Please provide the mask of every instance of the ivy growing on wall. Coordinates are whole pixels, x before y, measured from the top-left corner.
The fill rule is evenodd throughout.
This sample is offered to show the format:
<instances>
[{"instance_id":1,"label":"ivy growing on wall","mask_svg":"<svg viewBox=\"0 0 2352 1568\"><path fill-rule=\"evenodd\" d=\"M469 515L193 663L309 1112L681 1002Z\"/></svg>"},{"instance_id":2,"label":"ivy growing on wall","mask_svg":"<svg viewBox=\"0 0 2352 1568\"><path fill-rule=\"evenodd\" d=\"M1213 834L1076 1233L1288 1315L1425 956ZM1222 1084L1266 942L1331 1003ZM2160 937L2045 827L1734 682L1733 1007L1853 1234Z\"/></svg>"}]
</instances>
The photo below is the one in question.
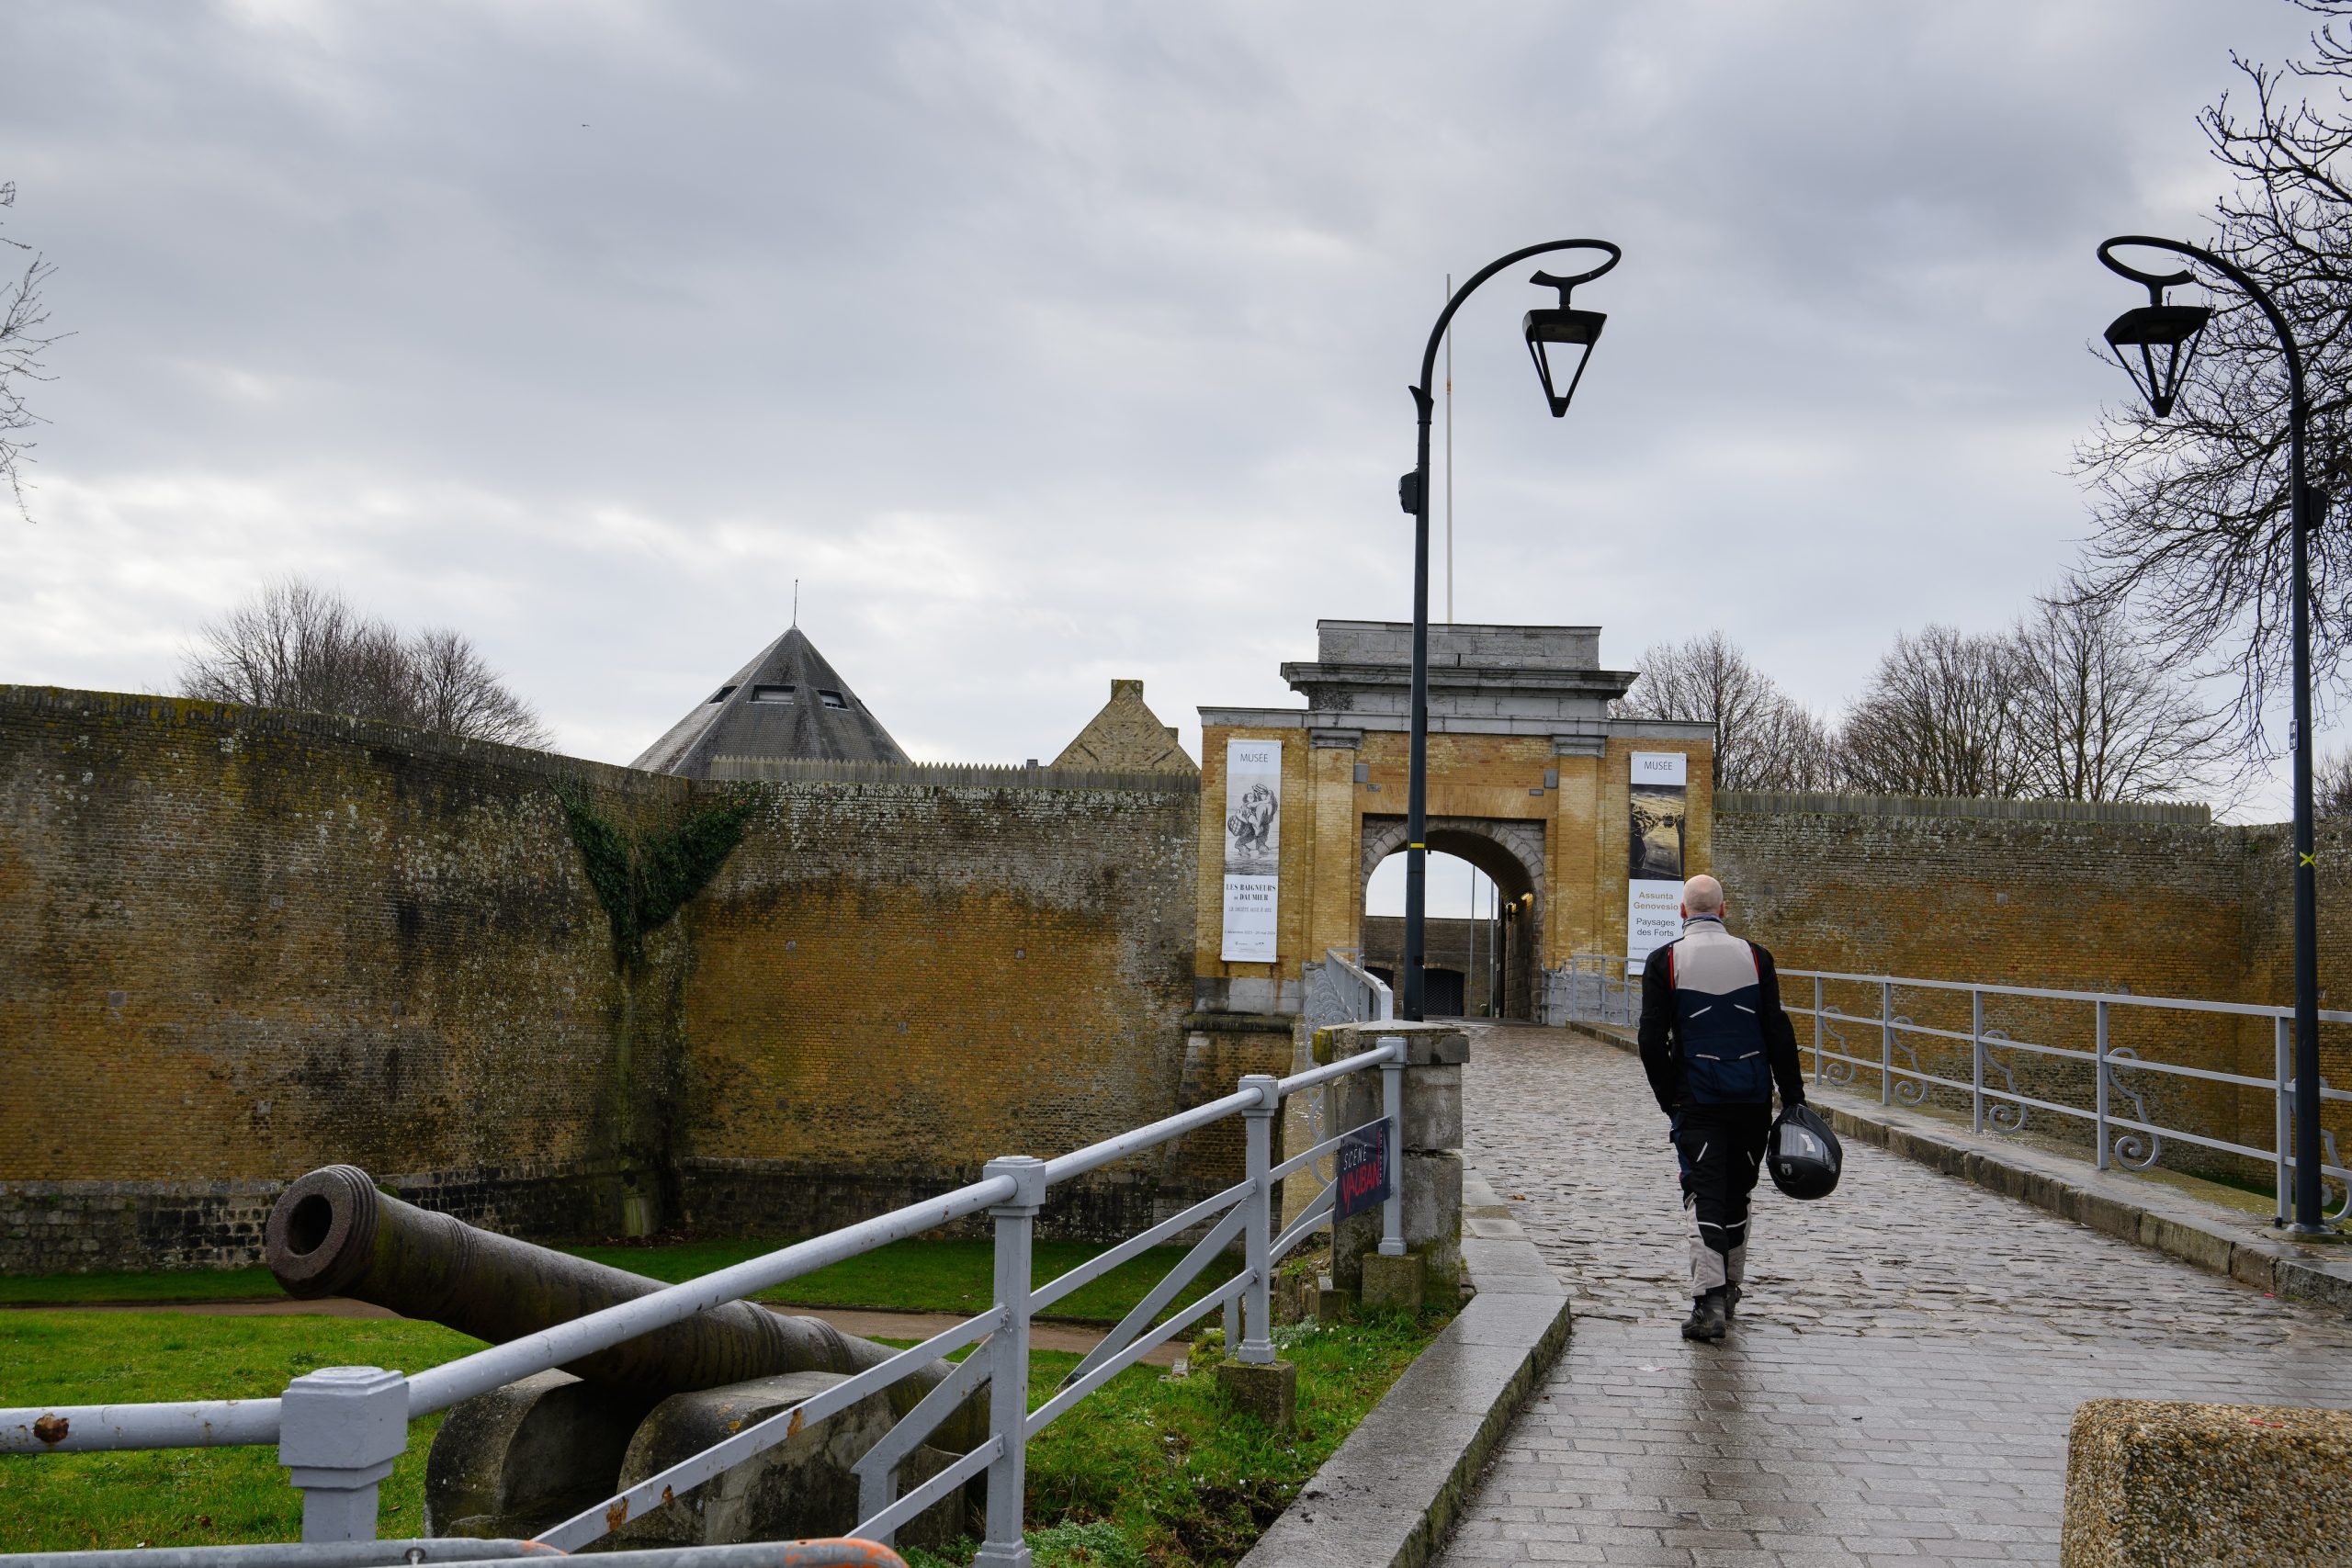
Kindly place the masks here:
<instances>
[{"instance_id":1,"label":"ivy growing on wall","mask_svg":"<svg viewBox=\"0 0 2352 1568\"><path fill-rule=\"evenodd\" d=\"M626 964L640 955L644 937L664 924L711 879L743 838L755 798L748 793L694 812L673 825L633 834L596 812L575 782L556 787L571 837L583 860L590 883L608 917L616 955Z\"/></svg>"}]
</instances>

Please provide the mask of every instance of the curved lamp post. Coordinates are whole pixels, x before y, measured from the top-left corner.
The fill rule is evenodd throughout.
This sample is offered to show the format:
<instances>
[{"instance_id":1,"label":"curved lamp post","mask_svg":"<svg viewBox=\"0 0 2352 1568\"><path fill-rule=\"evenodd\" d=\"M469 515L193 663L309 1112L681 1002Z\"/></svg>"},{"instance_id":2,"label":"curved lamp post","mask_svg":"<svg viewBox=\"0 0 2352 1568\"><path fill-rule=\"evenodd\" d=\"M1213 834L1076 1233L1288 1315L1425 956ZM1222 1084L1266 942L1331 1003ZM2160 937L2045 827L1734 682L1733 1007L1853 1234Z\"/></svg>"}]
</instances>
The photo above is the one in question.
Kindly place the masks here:
<instances>
[{"instance_id":1,"label":"curved lamp post","mask_svg":"<svg viewBox=\"0 0 2352 1568\"><path fill-rule=\"evenodd\" d=\"M2204 307L2165 303L2165 289L2196 281L2188 268L2161 275L2139 270L2114 255L2119 245L2159 250L2206 265L2238 287L2263 312L2277 334L2286 361L2290 390L2289 470L2291 534L2292 724L2295 1072L2292 1233L2303 1235L2326 1234L2322 1207L2322 1161L2312 783L2309 610L2309 533L2325 513L2324 499L2314 494L2303 477L2307 411L2302 354L2283 314L2268 293L2242 268L2203 248L2162 238L2124 234L2099 244L2098 258L2111 271L2148 288L2150 303L2126 311L2106 329L2105 339L2159 420L2169 415L2211 310Z\"/></svg>"},{"instance_id":2,"label":"curved lamp post","mask_svg":"<svg viewBox=\"0 0 2352 1568\"><path fill-rule=\"evenodd\" d=\"M1416 524L1408 797L1407 892L1398 1011L1408 1021L1424 1018L1423 932L1426 897L1426 780L1430 457L1433 400L1431 388L1436 358L1451 320L1469 295L1503 268L1540 254L1577 249L1603 254L1600 265L1567 276L1537 271L1530 281L1558 291L1558 305L1528 310L1521 327L1553 416L1564 416L1606 319L1603 313L1572 306L1572 289L1613 269L1623 255L1618 246L1604 240L1578 239L1537 244L1505 254L1470 276L1445 304L1428 339L1417 384L1410 389L1418 411L1417 468L1399 480L1400 502Z\"/></svg>"}]
</instances>

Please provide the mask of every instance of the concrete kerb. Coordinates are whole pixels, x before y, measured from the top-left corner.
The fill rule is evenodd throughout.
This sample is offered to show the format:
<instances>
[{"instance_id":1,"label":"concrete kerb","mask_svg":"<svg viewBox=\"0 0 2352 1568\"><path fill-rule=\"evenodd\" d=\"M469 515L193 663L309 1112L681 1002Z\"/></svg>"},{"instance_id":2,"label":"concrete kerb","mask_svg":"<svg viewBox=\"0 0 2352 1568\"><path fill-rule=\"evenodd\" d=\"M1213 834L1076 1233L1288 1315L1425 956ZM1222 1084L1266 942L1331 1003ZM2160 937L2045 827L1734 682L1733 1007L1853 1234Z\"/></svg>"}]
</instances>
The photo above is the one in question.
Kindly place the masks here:
<instances>
[{"instance_id":1,"label":"concrete kerb","mask_svg":"<svg viewBox=\"0 0 2352 1568\"><path fill-rule=\"evenodd\" d=\"M2352 1257L2313 1256L2293 1242L2272 1236L2263 1222L2134 1178L2106 1172L2056 1153L2012 1145L1954 1129L1919 1113L1860 1103L1836 1091L1811 1085L1807 1095L1842 1136L1876 1145L1895 1155L2102 1232L2282 1297L2352 1311ZM1635 1045L1625 1032L1605 1026L1572 1022L1569 1031L1630 1052Z\"/></svg>"},{"instance_id":2,"label":"concrete kerb","mask_svg":"<svg viewBox=\"0 0 2352 1568\"><path fill-rule=\"evenodd\" d=\"M1567 1292L1487 1185L1472 1172L1465 1179L1462 1254L1476 1294L1407 1371L1241 1561L1241 1568L1417 1568L1430 1560L1468 1499L1515 1413L1563 1353L1571 1328Z\"/></svg>"}]
</instances>

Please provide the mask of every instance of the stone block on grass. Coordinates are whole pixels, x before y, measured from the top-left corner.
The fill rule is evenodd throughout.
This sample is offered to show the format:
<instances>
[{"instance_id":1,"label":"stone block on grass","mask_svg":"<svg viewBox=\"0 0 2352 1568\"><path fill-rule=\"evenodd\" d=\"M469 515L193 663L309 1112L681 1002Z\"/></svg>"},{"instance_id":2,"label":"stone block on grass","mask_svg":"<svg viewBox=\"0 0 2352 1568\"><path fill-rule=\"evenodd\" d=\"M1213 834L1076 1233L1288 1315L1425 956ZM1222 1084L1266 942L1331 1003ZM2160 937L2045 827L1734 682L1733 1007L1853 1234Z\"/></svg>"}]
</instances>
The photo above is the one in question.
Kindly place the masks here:
<instances>
[{"instance_id":1,"label":"stone block on grass","mask_svg":"<svg viewBox=\"0 0 2352 1568\"><path fill-rule=\"evenodd\" d=\"M1423 1305L1426 1274L1422 1258L1412 1253L1391 1258L1374 1253L1362 1258L1362 1299L1365 1308L1418 1313Z\"/></svg>"},{"instance_id":2,"label":"stone block on grass","mask_svg":"<svg viewBox=\"0 0 2352 1568\"><path fill-rule=\"evenodd\" d=\"M1256 1364L1227 1360L1216 1366L1218 1382L1236 1409L1252 1415L1277 1431L1292 1430L1295 1419L1297 1369L1295 1363L1279 1359L1270 1363Z\"/></svg>"},{"instance_id":3,"label":"stone block on grass","mask_svg":"<svg viewBox=\"0 0 2352 1568\"><path fill-rule=\"evenodd\" d=\"M2062 1568L2130 1568L2156 1563L2179 1568L2260 1563L2278 1568L2345 1562L2352 1531L2352 1411L2100 1399L2078 1406L2070 1433L2061 1557Z\"/></svg>"}]
</instances>

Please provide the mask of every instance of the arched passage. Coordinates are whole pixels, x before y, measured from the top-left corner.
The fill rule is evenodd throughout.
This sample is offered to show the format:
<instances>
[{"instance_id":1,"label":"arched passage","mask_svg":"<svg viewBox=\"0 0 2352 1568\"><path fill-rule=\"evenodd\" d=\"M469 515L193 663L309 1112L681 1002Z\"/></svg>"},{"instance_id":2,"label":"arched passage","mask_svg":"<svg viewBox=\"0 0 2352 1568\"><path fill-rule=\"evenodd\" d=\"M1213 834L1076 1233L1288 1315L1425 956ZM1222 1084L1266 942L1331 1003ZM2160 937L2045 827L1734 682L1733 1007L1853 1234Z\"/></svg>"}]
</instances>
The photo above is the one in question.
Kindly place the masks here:
<instances>
[{"instance_id":1,"label":"arched passage","mask_svg":"<svg viewBox=\"0 0 2352 1568\"><path fill-rule=\"evenodd\" d=\"M1500 982L1498 991L1502 1017L1525 1019L1536 1016L1537 976L1544 961L1542 936L1545 874L1544 825L1541 820L1431 817L1425 843L1432 852L1453 855L1475 867L1493 882L1501 911L1495 920ZM1407 844L1404 818L1367 815L1363 819L1357 897L1361 919L1364 886L1376 866Z\"/></svg>"}]
</instances>

